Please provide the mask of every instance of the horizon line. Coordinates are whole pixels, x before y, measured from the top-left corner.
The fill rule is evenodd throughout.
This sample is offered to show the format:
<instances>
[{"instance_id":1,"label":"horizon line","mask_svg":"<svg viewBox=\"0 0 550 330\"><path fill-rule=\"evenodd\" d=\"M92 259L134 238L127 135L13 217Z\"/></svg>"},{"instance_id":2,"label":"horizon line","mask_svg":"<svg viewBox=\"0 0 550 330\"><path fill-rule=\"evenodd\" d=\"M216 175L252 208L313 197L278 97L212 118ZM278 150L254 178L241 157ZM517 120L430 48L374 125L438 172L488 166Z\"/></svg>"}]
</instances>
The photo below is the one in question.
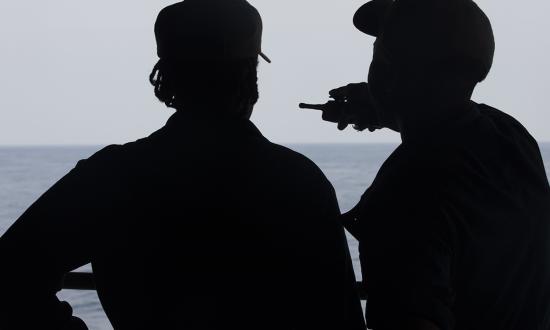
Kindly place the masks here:
<instances>
[{"instance_id":1,"label":"horizon line","mask_svg":"<svg viewBox=\"0 0 550 330\"><path fill-rule=\"evenodd\" d=\"M98 147L112 145L123 145L127 143L132 143L133 141L128 142L120 143L87 143L63 144L59 143L45 144L0 144L0 148L27 147ZM270 141L276 144L295 145L357 145L380 144L400 144L400 141L386 141L372 142L368 141L362 142L353 141L345 142L282 142ZM537 143L542 144L550 144L550 140L546 141L545 140L539 141L537 139Z\"/></svg>"},{"instance_id":2,"label":"horizon line","mask_svg":"<svg viewBox=\"0 0 550 330\"><path fill-rule=\"evenodd\" d=\"M81 144L0 144L0 148L37 148L60 147L99 147L111 145L117 145L116 143L110 143L104 144L100 143L94 144L83 143ZM275 142L271 141L276 144L287 145L384 145L397 145L402 143L400 142L385 141L377 142L356 142L352 141L348 142ZM538 144L550 144L550 141L537 141ZM127 143L119 144L118 145L123 145Z\"/></svg>"},{"instance_id":3,"label":"horizon line","mask_svg":"<svg viewBox=\"0 0 550 330\"><path fill-rule=\"evenodd\" d=\"M105 144L101 143L93 144L83 143L81 144L0 144L0 148L13 148L22 147L20 148L31 147L35 148L38 147L98 147L112 145L116 145L119 143L111 143ZM276 144L287 145L358 145L381 144L400 144L400 142L383 141L379 142L352 142L354 141L346 142L276 142L270 141ZM550 143L550 142L538 142L541 143ZM124 145L124 143L118 145Z\"/></svg>"}]
</instances>

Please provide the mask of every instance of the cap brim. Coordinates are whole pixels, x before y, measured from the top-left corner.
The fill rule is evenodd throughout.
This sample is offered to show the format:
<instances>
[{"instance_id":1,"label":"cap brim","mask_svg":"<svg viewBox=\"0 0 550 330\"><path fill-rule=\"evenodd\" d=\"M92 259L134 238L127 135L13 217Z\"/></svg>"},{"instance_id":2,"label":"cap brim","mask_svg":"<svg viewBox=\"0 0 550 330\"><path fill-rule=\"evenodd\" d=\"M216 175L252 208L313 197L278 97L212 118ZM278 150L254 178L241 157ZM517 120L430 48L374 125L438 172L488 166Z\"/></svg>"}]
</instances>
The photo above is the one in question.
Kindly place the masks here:
<instances>
[{"instance_id":1,"label":"cap brim","mask_svg":"<svg viewBox=\"0 0 550 330\"><path fill-rule=\"evenodd\" d=\"M272 62L269 57L262 52L261 53L260 51L259 56L262 58L268 63L271 63Z\"/></svg>"},{"instance_id":2,"label":"cap brim","mask_svg":"<svg viewBox=\"0 0 550 330\"><path fill-rule=\"evenodd\" d=\"M356 28L362 32L371 36L378 37L380 34L385 17L386 16L394 1L392 0L373 0L360 7L354 15L353 22Z\"/></svg>"}]
</instances>

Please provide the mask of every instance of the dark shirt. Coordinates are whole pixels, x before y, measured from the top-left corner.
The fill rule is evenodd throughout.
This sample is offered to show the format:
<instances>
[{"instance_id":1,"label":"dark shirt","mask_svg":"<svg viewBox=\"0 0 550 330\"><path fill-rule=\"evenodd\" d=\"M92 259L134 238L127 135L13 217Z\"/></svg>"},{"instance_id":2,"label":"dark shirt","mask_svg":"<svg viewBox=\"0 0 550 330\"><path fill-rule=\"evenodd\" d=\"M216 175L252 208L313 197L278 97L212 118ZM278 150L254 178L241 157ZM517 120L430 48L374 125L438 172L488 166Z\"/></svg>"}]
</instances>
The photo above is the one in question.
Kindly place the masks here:
<instances>
[{"instance_id":1,"label":"dark shirt","mask_svg":"<svg viewBox=\"0 0 550 330\"><path fill-rule=\"evenodd\" d=\"M406 318L426 318L443 329L550 329L550 190L538 145L522 125L508 115L487 106L474 104L459 122L404 143L389 157L357 207L361 262L368 294L367 307L367 327L374 329L399 329Z\"/></svg>"},{"instance_id":2,"label":"dark shirt","mask_svg":"<svg viewBox=\"0 0 550 330\"><path fill-rule=\"evenodd\" d=\"M338 221L339 211L333 188L319 169L304 156L269 142L248 120L213 120L177 112L163 128L146 138L121 146L109 146L78 165L31 206L0 240L0 329L62 329L71 317L70 307L59 302L55 296L65 273L91 262L100 300L115 329L365 329L359 300L354 289L355 280L343 229Z\"/></svg>"}]
</instances>

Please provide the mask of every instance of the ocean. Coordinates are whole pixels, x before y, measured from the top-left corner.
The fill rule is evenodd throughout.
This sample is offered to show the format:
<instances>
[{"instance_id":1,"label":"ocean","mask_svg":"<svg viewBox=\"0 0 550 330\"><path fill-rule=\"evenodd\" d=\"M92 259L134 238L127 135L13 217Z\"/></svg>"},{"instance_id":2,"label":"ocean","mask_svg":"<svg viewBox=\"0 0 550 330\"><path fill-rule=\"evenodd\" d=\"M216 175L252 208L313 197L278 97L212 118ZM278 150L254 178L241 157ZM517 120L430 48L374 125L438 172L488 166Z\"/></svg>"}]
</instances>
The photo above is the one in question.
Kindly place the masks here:
<instances>
[{"instance_id":1,"label":"ocean","mask_svg":"<svg viewBox=\"0 0 550 330\"><path fill-rule=\"evenodd\" d=\"M97 147L0 147L0 234L1 236L32 202L73 167L78 160L88 157L101 148ZM384 161L398 145L391 144L314 144L310 145L290 145L289 147L304 154L315 162L323 171L332 183L337 193L341 211L347 211L357 203L365 189L371 184L378 170ZM70 302L76 315L86 322L90 330L103 330L112 329L102 309L95 292L64 290L57 295L60 299ZM350 237L349 243L356 272L359 276L359 265L357 249L357 242ZM550 169L550 144L540 144L547 173ZM91 270L88 265L80 270Z\"/></svg>"}]
</instances>

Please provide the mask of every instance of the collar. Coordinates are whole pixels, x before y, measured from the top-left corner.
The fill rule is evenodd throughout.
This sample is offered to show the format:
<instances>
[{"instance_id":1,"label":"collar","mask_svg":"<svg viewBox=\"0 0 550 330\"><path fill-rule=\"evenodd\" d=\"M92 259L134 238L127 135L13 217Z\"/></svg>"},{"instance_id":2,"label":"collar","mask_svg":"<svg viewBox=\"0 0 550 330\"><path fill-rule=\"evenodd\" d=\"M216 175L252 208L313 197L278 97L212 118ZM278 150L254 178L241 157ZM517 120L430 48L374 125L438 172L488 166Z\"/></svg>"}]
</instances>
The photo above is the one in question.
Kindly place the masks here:
<instances>
[{"instance_id":1,"label":"collar","mask_svg":"<svg viewBox=\"0 0 550 330\"><path fill-rule=\"evenodd\" d=\"M213 132L227 136L250 136L265 139L260 131L249 119L243 118L237 118L217 116L210 114L203 114L197 111L177 110L168 120L165 126L166 129L171 131L200 133L202 135L212 135Z\"/></svg>"},{"instance_id":2,"label":"collar","mask_svg":"<svg viewBox=\"0 0 550 330\"><path fill-rule=\"evenodd\" d=\"M423 143L427 142L432 143L445 140L461 134L463 130L467 129L467 126L476 120L480 115L480 111L478 105L471 100L469 106L455 116L450 118L444 122L438 124L434 127L428 127L423 130L425 131L417 132L412 136L408 137L404 143Z\"/></svg>"}]
</instances>

